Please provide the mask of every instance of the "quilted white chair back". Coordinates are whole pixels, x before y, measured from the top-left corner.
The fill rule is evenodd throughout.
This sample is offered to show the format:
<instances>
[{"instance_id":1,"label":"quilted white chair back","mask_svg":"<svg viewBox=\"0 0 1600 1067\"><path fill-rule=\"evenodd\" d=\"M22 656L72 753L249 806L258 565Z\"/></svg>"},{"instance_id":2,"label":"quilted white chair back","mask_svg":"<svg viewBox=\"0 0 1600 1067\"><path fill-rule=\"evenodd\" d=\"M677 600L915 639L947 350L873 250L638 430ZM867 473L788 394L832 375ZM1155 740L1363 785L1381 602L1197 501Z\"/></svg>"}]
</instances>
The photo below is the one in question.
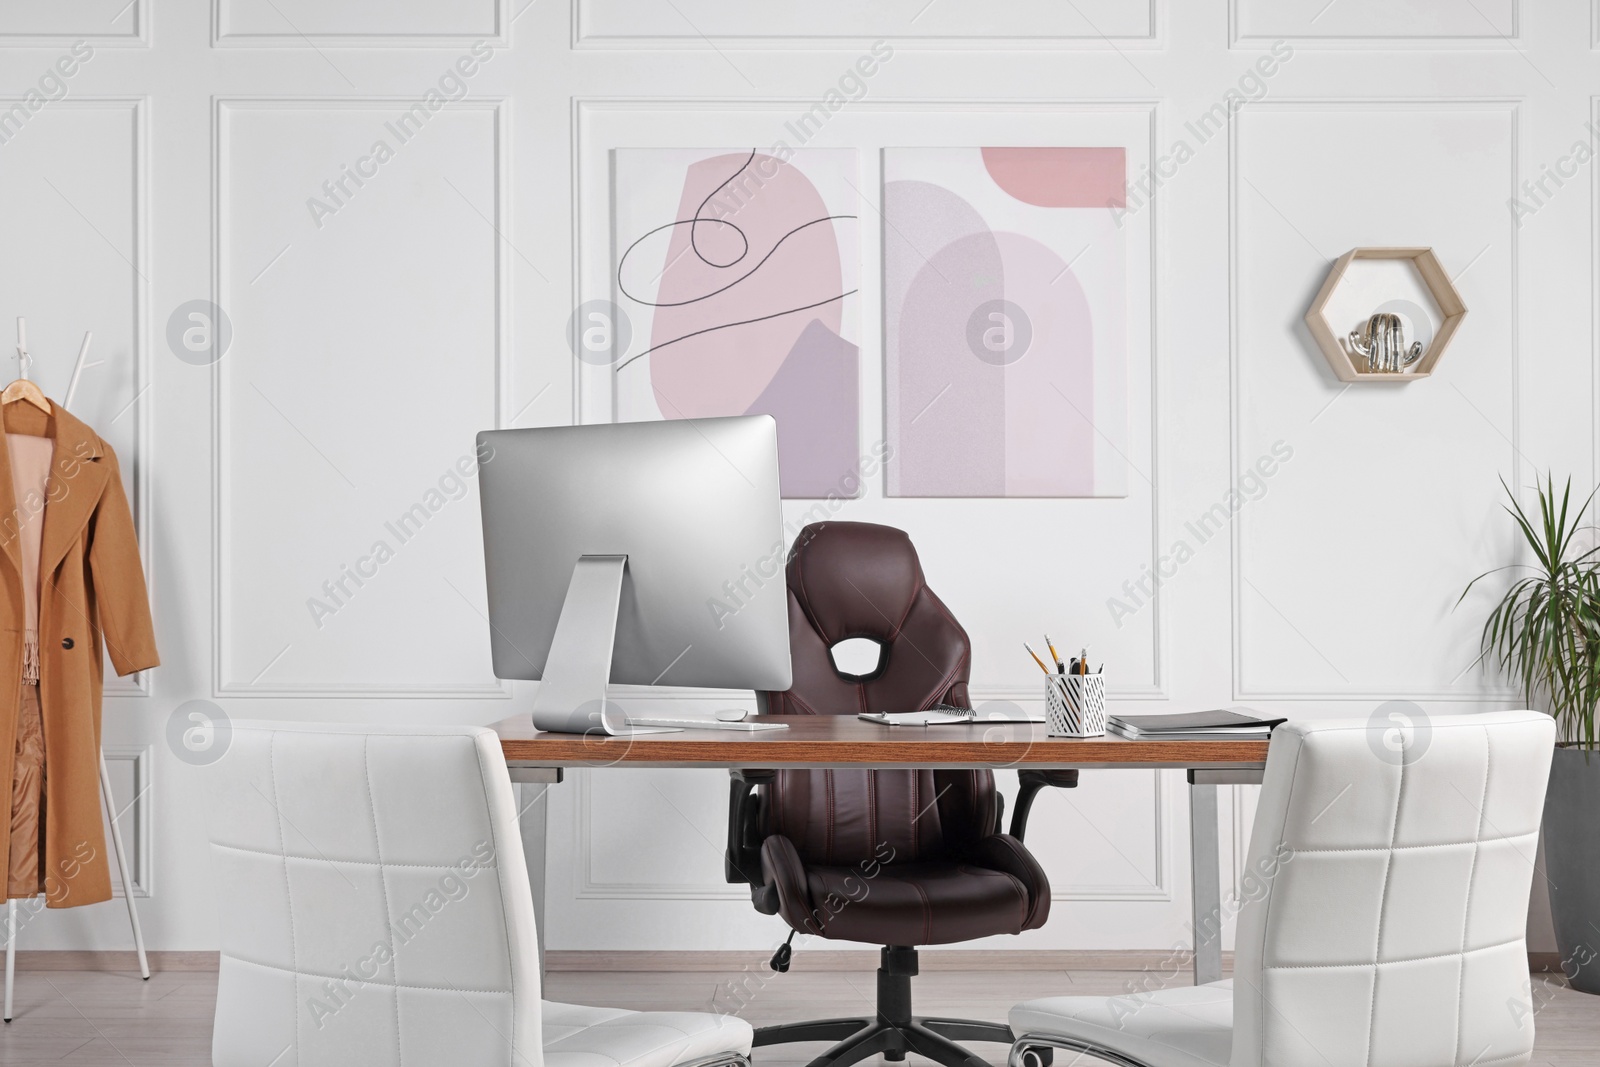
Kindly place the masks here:
<instances>
[{"instance_id":1,"label":"quilted white chair back","mask_svg":"<svg viewBox=\"0 0 1600 1067\"><path fill-rule=\"evenodd\" d=\"M1543 801L1556 734L1551 718L1522 711L1399 721L1374 731L1363 721L1287 723L1275 731L1253 831L1243 910L1239 918L1234 979L1233 1067L1472 1065L1487 1067L1526 1062L1534 1041L1524 929Z\"/></svg>"},{"instance_id":2,"label":"quilted white chair back","mask_svg":"<svg viewBox=\"0 0 1600 1067\"><path fill-rule=\"evenodd\" d=\"M540 986L533 912L511 785L495 734L482 728L376 728L319 724L235 723L228 752L209 768L212 857L221 904L221 964L213 1044L215 1067L349 1067L355 1063L426 1067L542 1067Z\"/></svg>"}]
</instances>

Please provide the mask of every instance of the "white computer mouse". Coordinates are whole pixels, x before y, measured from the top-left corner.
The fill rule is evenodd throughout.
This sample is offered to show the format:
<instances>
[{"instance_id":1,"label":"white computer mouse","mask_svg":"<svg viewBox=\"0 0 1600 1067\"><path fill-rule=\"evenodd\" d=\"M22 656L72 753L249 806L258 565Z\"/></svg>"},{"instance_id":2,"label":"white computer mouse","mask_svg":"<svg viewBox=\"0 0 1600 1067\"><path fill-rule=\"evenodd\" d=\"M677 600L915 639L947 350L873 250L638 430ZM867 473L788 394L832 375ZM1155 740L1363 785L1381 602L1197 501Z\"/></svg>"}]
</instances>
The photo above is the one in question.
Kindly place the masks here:
<instances>
[{"instance_id":1,"label":"white computer mouse","mask_svg":"<svg viewBox=\"0 0 1600 1067\"><path fill-rule=\"evenodd\" d=\"M715 717L718 721L727 722L738 722L742 721L747 717L748 713L744 708L728 708L715 711Z\"/></svg>"}]
</instances>

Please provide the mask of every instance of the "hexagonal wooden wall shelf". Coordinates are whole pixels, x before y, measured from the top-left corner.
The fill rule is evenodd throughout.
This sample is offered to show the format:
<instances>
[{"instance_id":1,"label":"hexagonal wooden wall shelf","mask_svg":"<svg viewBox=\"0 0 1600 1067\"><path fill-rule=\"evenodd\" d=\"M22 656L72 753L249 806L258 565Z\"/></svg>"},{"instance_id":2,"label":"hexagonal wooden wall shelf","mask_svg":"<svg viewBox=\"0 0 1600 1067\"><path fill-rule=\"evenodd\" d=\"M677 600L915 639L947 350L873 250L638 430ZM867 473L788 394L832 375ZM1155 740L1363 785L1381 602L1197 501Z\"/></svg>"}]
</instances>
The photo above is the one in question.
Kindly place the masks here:
<instances>
[{"instance_id":1,"label":"hexagonal wooden wall shelf","mask_svg":"<svg viewBox=\"0 0 1600 1067\"><path fill-rule=\"evenodd\" d=\"M1359 247L1338 258L1304 319L1335 375L1344 382L1403 382L1429 376L1439 361L1468 310L1430 247ZM1425 351L1410 369L1390 372L1374 371L1351 343L1349 334L1364 327L1370 315L1382 312L1396 313L1404 324L1407 344L1422 340Z\"/></svg>"}]
</instances>

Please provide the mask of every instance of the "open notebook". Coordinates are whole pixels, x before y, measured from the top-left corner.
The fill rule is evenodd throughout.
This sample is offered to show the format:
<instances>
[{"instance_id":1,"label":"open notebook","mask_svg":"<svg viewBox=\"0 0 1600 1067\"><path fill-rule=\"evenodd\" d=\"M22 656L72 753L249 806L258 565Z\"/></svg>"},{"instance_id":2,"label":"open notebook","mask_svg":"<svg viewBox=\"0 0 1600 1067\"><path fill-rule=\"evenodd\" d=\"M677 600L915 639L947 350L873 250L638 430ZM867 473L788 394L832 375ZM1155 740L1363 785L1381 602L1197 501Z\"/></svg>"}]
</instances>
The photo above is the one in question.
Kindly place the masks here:
<instances>
[{"instance_id":1,"label":"open notebook","mask_svg":"<svg viewBox=\"0 0 1600 1067\"><path fill-rule=\"evenodd\" d=\"M997 702L998 705L988 705L982 710L941 705L922 711L898 713L859 713L857 718L889 726L925 726L979 722L1045 722L1043 711L1034 715L1016 706Z\"/></svg>"},{"instance_id":2,"label":"open notebook","mask_svg":"<svg viewBox=\"0 0 1600 1067\"><path fill-rule=\"evenodd\" d=\"M871 722L893 726L924 726L967 723L975 721L975 712L971 709L940 706L922 711L898 713L859 713L858 718Z\"/></svg>"}]
</instances>

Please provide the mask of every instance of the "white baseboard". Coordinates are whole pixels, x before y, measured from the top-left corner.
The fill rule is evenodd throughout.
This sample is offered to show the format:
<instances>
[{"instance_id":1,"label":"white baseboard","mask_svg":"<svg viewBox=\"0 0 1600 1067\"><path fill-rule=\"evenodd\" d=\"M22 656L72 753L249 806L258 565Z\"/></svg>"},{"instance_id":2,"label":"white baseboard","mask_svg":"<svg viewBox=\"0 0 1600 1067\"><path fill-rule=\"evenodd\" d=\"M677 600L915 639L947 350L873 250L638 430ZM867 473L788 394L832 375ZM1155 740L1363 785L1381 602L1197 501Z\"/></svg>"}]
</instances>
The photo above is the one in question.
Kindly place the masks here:
<instances>
[{"instance_id":1,"label":"white baseboard","mask_svg":"<svg viewBox=\"0 0 1600 1067\"><path fill-rule=\"evenodd\" d=\"M1128 971L1173 967L1172 953L1159 950L978 950L924 949L918 954L921 971L1036 971L1079 970ZM548 972L738 972L748 967L765 969L770 954L765 952L581 951L557 950L546 953ZM133 951L22 950L17 953L18 971L79 971L124 972L138 971ZM866 950L807 950L794 954L792 970L800 972L869 972L878 968L879 952ZM151 951L148 955L152 972L216 972L219 958L217 952ZM1528 953L1531 972L1560 971L1559 953ZM1224 953L1224 970L1231 973L1233 953Z\"/></svg>"},{"instance_id":2,"label":"white baseboard","mask_svg":"<svg viewBox=\"0 0 1600 1067\"><path fill-rule=\"evenodd\" d=\"M1168 950L991 950L925 949L919 950L919 970L925 971L1093 970L1131 971L1174 966L1174 955ZM770 951L553 951L547 953L546 967L549 972L722 972L767 967ZM793 953L792 971L875 971L880 963L878 949L806 949ZM1224 953L1224 968L1231 968L1232 953ZM1186 959L1178 965L1187 970Z\"/></svg>"}]
</instances>

